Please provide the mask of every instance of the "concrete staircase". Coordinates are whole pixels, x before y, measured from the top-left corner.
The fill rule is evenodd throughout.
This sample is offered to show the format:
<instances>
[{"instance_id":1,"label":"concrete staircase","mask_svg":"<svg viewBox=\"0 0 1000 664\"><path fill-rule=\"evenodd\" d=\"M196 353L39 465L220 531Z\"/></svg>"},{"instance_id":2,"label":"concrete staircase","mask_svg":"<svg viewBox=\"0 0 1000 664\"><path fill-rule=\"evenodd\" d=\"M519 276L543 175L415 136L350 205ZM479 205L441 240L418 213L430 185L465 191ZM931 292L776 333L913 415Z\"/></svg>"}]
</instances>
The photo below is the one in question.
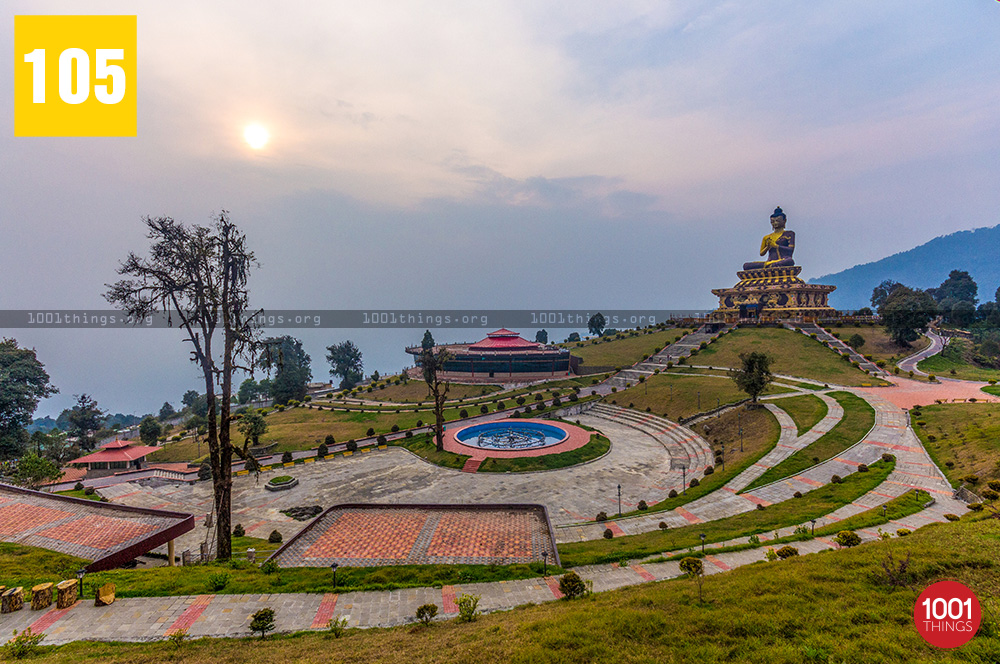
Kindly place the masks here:
<instances>
[{"instance_id":1,"label":"concrete staircase","mask_svg":"<svg viewBox=\"0 0 1000 664\"><path fill-rule=\"evenodd\" d=\"M787 329L797 330L808 336L816 334L819 341L832 345L833 349L842 355L848 355L852 362L857 362L862 370L867 370L876 376L889 374L842 341L834 336L818 325L810 323L798 325L790 323L783 323Z\"/></svg>"},{"instance_id":2,"label":"concrete staircase","mask_svg":"<svg viewBox=\"0 0 1000 664\"><path fill-rule=\"evenodd\" d=\"M599 402L586 413L590 416L604 419L624 425L644 433L658 441L664 448L670 457L672 470L679 470L683 467L687 468L687 478L700 477L707 466L714 464L714 456L710 445L699 435L687 428L654 415Z\"/></svg>"},{"instance_id":3,"label":"concrete staircase","mask_svg":"<svg viewBox=\"0 0 1000 664\"><path fill-rule=\"evenodd\" d=\"M702 342L706 342L719 334L729 331L734 326L728 325L723 328L712 333L705 325L680 339L649 358L623 370L610 379L609 384L620 389L625 389L638 383L640 377L647 379L654 374L656 370L665 370L668 363L677 364L679 359L689 357L692 350L699 348Z\"/></svg>"}]
</instances>

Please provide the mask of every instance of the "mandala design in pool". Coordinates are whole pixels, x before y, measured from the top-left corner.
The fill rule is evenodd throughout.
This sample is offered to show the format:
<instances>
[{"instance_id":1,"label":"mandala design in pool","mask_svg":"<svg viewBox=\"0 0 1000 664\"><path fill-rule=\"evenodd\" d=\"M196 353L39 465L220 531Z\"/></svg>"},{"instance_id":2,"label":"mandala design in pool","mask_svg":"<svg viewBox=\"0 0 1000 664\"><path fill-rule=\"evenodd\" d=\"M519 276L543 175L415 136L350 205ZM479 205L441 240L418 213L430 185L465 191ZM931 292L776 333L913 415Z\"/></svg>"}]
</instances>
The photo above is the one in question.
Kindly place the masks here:
<instances>
[{"instance_id":1,"label":"mandala design in pool","mask_svg":"<svg viewBox=\"0 0 1000 664\"><path fill-rule=\"evenodd\" d=\"M507 450L522 450L543 448L563 442L569 436L566 431L557 426L534 422L492 422L468 427L456 433L456 438L461 444L482 449Z\"/></svg>"}]
</instances>

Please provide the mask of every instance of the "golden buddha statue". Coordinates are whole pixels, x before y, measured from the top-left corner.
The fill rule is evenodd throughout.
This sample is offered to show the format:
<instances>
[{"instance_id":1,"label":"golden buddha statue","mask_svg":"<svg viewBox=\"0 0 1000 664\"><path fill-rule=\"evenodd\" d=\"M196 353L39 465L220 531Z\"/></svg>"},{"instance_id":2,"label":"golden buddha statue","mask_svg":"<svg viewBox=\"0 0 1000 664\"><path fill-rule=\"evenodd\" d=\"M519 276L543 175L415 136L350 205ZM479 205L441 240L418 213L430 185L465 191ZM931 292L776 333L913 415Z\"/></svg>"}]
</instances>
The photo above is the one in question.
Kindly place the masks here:
<instances>
[{"instance_id":1,"label":"golden buddha statue","mask_svg":"<svg viewBox=\"0 0 1000 664\"><path fill-rule=\"evenodd\" d=\"M763 237L760 252L761 257L767 255L767 259L763 261L748 262L743 265L743 270L749 270L774 267L782 267L794 265L793 255L795 243L795 235L794 231L785 230L787 219L781 208L777 207L770 218L773 232Z\"/></svg>"}]
</instances>

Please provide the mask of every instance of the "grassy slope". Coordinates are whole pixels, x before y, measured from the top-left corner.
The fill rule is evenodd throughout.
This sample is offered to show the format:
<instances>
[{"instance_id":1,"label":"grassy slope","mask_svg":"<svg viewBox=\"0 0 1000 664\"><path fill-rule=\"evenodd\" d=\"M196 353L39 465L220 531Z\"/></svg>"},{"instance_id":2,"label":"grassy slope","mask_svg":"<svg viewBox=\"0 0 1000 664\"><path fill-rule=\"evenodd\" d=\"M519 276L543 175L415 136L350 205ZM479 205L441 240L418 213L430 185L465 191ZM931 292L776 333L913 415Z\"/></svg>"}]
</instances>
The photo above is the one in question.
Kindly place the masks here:
<instances>
[{"instance_id":1,"label":"grassy slope","mask_svg":"<svg viewBox=\"0 0 1000 664\"><path fill-rule=\"evenodd\" d=\"M804 395L775 400L769 402L781 408L792 418L796 425L798 436L802 435L808 431L826 416L828 410L825 402L815 395Z\"/></svg>"},{"instance_id":2,"label":"grassy slope","mask_svg":"<svg viewBox=\"0 0 1000 664\"><path fill-rule=\"evenodd\" d=\"M874 488L884 480L894 467L894 463L876 462L867 473L853 473L840 484L828 484L807 493L803 497L772 505L763 510L755 510L710 522L629 536L563 544L558 547L563 565L567 567L616 561L625 558L642 558L681 548L701 546L700 533L707 534L706 543L724 541L738 537L770 532L777 528L799 524L826 514L856 499Z\"/></svg>"},{"instance_id":3,"label":"grassy slope","mask_svg":"<svg viewBox=\"0 0 1000 664\"><path fill-rule=\"evenodd\" d=\"M585 367L627 367L641 360L644 355L651 355L657 347L664 347L672 343L683 334L683 330L669 329L646 334L641 332L638 336L626 336L621 339L584 341L582 348L573 343L560 345L571 349L572 355L582 358Z\"/></svg>"},{"instance_id":4,"label":"grassy slope","mask_svg":"<svg viewBox=\"0 0 1000 664\"><path fill-rule=\"evenodd\" d=\"M890 367L898 361L929 346L931 340L923 335L907 347L899 347L886 332L884 326L875 326L871 327L864 325L857 327L833 327L829 329L845 342L855 333L865 338L865 344L857 351L864 355L871 355L875 361L885 360Z\"/></svg>"},{"instance_id":5,"label":"grassy slope","mask_svg":"<svg viewBox=\"0 0 1000 664\"><path fill-rule=\"evenodd\" d=\"M716 408L718 404L724 405L738 402L746 398L746 394L740 391L729 377L706 375L678 375L674 373L663 373L652 376L644 382L606 397L609 402L622 406L629 406L642 411L650 407L652 413L666 417L674 421ZM771 386L765 394L776 394L788 391L788 388Z\"/></svg>"},{"instance_id":6,"label":"grassy slope","mask_svg":"<svg viewBox=\"0 0 1000 664\"><path fill-rule=\"evenodd\" d=\"M590 662L704 664L710 662L797 664L812 661L921 664L927 662L997 662L1000 655L995 599L1000 593L1000 521L964 522L927 526L904 540L867 544L855 549L804 556L784 562L752 565L704 579L704 603L698 603L695 583L682 579L596 594L581 600L552 602L484 616L469 625L450 620L425 628L406 626L390 629L352 630L339 640L322 633L239 640L202 639L177 647L167 642L126 644L76 643L50 650L47 659L55 664L97 661L118 664L158 664L168 660L184 664L379 662L386 664L511 662L516 663ZM924 642L913 626L913 608L919 590L942 578L956 579L974 589L992 612L983 614L988 627L968 644L955 650L939 650ZM889 546L896 556L912 554L915 588L892 590L877 584L876 575Z\"/></svg>"},{"instance_id":7,"label":"grassy slope","mask_svg":"<svg viewBox=\"0 0 1000 664\"><path fill-rule=\"evenodd\" d=\"M715 472L701 479L699 484L674 498L668 498L655 504L651 503L648 512L630 511L622 516L670 510L699 498L719 488L769 452L779 440L780 428L777 419L767 410L762 408L744 412L730 411L691 427L711 443L714 449L721 451L721 443L726 443L726 463L715 468ZM739 425L743 426L743 443L741 452Z\"/></svg>"},{"instance_id":8,"label":"grassy slope","mask_svg":"<svg viewBox=\"0 0 1000 664\"><path fill-rule=\"evenodd\" d=\"M785 477L796 474L818 463L834 457L855 444L871 429L875 421L875 410L861 398L847 392L835 392L831 393L844 409L844 416L832 429L804 449L798 451L769 469L747 487L744 491L767 484Z\"/></svg>"},{"instance_id":9,"label":"grassy slope","mask_svg":"<svg viewBox=\"0 0 1000 664\"><path fill-rule=\"evenodd\" d=\"M987 481L1000 479L1000 404L982 403L952 403L920 407L919 414L911 413L914 430L935 462L955 487L961 483L961 478L971 474L976 474L984 485ZM950 469L947 465L948 461L954 464Z\"/></svg>"},{"instance_id":10,"label":"grassy slope","mask_svg":"<svg viewBox=\"0 0 1000 664\"><path fill-rule=\"evenodd\" d=\"M974 364L969 357L971 353L971 342L958 338L953 338L949 344L939 353L921 361L917 366L921 371L943 377L952 377L967 380L985 381L993 379L1000 380L1000 370L980 367Z\"/></svg>"},{"instance_id":11,"label":"grassy slope","mask_svg":"<svg viewBox=\"0 0 1000 664\"><path fill-rule=\"evenodd\" d=\"M428 394L427 384L422 381L411 380L404 384L387 386L380 389L374 389L371 393L363 392L356 396L359 398L381 401L388 401L409 403L430 402L431 398ZM500 387L496 385L470 385L454 383L449 389L448 399L455 399L484 396L499 391Z\"/></svg>"},{"instance_id":12,"label":"grassy slope","mask_svg":"<svg viewBox=\"0 0 1000 664\"><path fill-rule=\"evenodd\" d=\"M802 377L834 384L853 386L880 382L847 363L837 354L816 341L800 333L782 328L742 328L725 335L689 360L689 364L735 367L740 363L739 354L756 351L764 352L774 359L771 369L775 373Z\"/></svg>"}]
</instances>

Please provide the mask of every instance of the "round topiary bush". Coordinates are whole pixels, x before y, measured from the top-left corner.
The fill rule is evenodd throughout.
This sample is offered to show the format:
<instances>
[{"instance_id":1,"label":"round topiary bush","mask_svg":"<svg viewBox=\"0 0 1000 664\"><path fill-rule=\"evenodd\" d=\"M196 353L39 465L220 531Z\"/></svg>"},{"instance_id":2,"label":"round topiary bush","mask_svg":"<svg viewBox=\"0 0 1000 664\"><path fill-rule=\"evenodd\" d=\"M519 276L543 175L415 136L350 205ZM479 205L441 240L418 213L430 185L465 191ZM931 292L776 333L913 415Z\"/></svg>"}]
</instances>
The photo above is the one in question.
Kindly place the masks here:
<instances>
[{"instance_id":1,"label":"round topiary bush","mask_svg":"<svg viewBox=\"0 0 1000 664\"><path fill-rule=\"evenodd\" d=\"M587 591L587 586L581 577L575 572L568 572L561 577L559 583L559 589L566 599L572 599L585 595Z\"/></svg>"},{"instance_id":2,"label":"round topiary bush","mask_svg":"<svg viewBox=\"0 0 1000 664\"><path fill-rule=\"evenodd\" d=\"M599 512L595 518L596 523L597 522L603 522L607 521L608 517L606 513L607 512L601 511L603 512Z\"/></svg>"},{"instance_id":3,"label":"round topiary bush","mask_svg":"<svg viewBox=\"0 0 1000 664\"><path fill-rule=\"evenodd\" d=\"M861 539L854 531L844 530L845 531L840 531L834 540L839 546L849 548L861 544Z\"/></svg>"},{"instance_id":4,"label":"round topiary bush","mask_svg":"<svg viewBox=\"0 0 1000 664\"><path fill-rule=\"evenodd\" d=\"M705 468L704 475L706 476L714 474L714 467L710 465Z\"/></svg>"},{"instance_id":5,"label":"round topiary bush","mask_svg":"<svg viewBox=\"0 0 1000 664\"><path fill-rule=\"evenodd\" d=\"M801 498L803 494L799 491L795 491L793 495L794 498Z\"/></svg>"},{"instance_id":6,"label":"round topiary bush","mask_svg":"<svg viewBox=\"0 0 1000 664\"><path fill-rule=\"evenodd\" d=\"M671 489L669 493L668 494L668 498L675 498L678 496L678 492L674 489Z\"/></svg>"},{"instance_id":7,"label":"round topiary bush","mask_svg":"<svg viewBox=\"0 0 1000 664\"><path fill-rule=\"evenodd\" d=\"M669 527L668 526L665 522L661 521L662 522L659 522L658 526L660 530L665 530Z\"/></svg>"},{"instance_id":8,"label":"round topiary bush","mask_svg":"<svg viewBox=\"0 0 1000 664\"><path fill-rule=\"evenodd\" d=\"M798 550L791 546L787 545L776 550L777 556L782 559L786 559L791 557L798 556L799 554Z\"/></svg>"},{"instance_id":9,"label":"round topiary bush","mask_svg":"<svg viewBox=\"0 0 1000 664\"><path fill-rule=\"evenodd\" d=\"M900 528L896 531L896 535L899 537L903 537L907 536L913 532L909 529L905 528Z\"/></svg>"},{"instance_id":10,"label":"round topiary bush","mask_svg":"<svg viewBox=\"0 0 1000 664\"><path fill-rule=\"evenodd\" d=\"M857 468L857 472L862 472L860 473L868 472L869 468L866 464L860 463Z\"/></svg>"},{"instance_id":11,"label":"round topiary bush","mask_svg":"<svg viewBox=\"0 0 1000 664\"><path fill-rule=\"evenodd\" d=\"M831 478L831 483L835 484L839 484L843 482L843 479L838 475L833 475Z\"/></svg>"},{"instance_id":12,"label":"round topiary bush","mask_svg":"<svg viewBox=\"0 0 1000 664\"><path fill-rule=\"evenodd\" d=\"M237 523L232 530L232 537L245 537L245 529L241 524Z\"/></svg>"},{"instance_id":13,"label":"round topiary bush","mask_svg":"<svg viewBox=\"0 0 1000 664\"><path fill-rule=\"evenodd\" d=\"M281 461L283 463L289 463L293 461L292 453L290 451L286 451L282 454Z\"/></svg>"},{"instance_id":14,"label":"round topiary bush","mask_svg":"<svg viewBox=\"0 0 1000 664\"><path fill-rule=\"evenodd\" d=\"M274 544L279 544L284 540L280 532L274 529L268 536L268 542Z\"/></svg>"},{"instance_id":15,"label":"round topiary bush","mask_svg":"<svg viewBox=\"0 0 1000 664\"><path fill-rule=\"evenodd\" d=\"M697 478L693 478L689 484L690 488L694 488L699 486L700 484L699 480Z\"/></svg>"},{"instance_id":16,"label":"round topiary bush","mask_svg":"<svg viewBox=\"0 0 1000 664\"><path fill-rule=\"evenodd\" d=\"M357 443L354 439L350 439L346 444L346 450L353 453L357 451L358 447Z\"/></svg>"},{"instance_id":17,"label":"round topiary bush","mask_svg":"<svg viewBox=\"0 0 1000 664\"><path fill-rule=\"evenodd\" d=\"M74 486L74 490L76 491L80 491L84 490L84 486L81 482L77 482Z\"/></svg>"},{"instance_id":18,"label":"round topiary bush","mask_svg":"<svg viewBox=\"0 0 1000 664\"><path fill-rule=\"evenodd\" d=\"M950 514L945 514L944 517L945 518L950 521L959 521L960 519L961 518L957 515L953 514L948 513Z\"/></svg>"},{"instance_id":19,"label":"round topiary bush","mask_svg":"<svg viewBox=\"0 0 1000 664\"><path fill-rule=\"evenodd\" d=\"M606 528L603 533L603 537L606 539L612 539L614 535L612 530L610 528Z\"/></svg>"},{"instance_id":20,"label":"round topiary bush","mask_svg":"<svg viewBox=\"0 0 1000 664\"><path fill-rule=\"evenodd\" d=\"M641 499L637 505L637 509L641 511L644 511L648 509L648 505L647 505L646 501L642 500Z\"/></svg>"},{"instance_id":21,"label":"round topiary bush","mask_svg":"<svg viewBox=\"0 0 1000 664\"><path fill-rule=\"evenodd\" d=\"M374 428L369 427L366 432L366 436L370 437L375 435L375 431Z\"/></svg>"}]
</instances>

